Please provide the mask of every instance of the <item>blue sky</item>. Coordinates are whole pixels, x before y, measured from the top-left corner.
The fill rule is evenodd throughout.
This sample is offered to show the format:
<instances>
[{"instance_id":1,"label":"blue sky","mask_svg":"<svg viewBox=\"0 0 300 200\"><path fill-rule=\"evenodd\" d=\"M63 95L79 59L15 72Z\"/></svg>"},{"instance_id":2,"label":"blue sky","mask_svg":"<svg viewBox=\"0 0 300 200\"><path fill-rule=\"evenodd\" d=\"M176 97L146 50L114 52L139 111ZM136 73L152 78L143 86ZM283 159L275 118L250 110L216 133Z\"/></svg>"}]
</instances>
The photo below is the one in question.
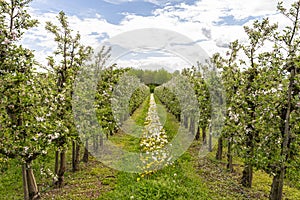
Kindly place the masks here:
<instances>
[{"instance_id":1,"label":"blue sky","mask_svg":"<svg viewBox=\"0 0 300 200\"><path fill-rule=\"evenodd\" d=\"M80 0L67 0L63 1L59 0L54 0L50 1L44 0L39 1L33 1L32 6L34 8L41 10L41 12L46 12L50 10L55 12L59 12L60 10L64 10L67 14L72 15L77 15L82 18L87 17L93 17L96 13L100 13L102 17L106 19L110 23L115 24L119 24L126 14L123 13L132 13L145 16L151 15L152 10L160 7L152 3L139 1L135 2L128 2L112 3L104 1L96 0L90 0L86 1Z\"/></svg>"},{"instance_id":2,"label":"blue sky","mask_svg":"<svg viewBox=\"0 0 300 200\"><path fill-rule=\"evenodd\" d=\"M277 22L286 23L276 10L276 1L272 0L254 0L250 1L246 0L175 0L171 1L165 0L79 0L33 0L30 9L30 14L40 21L40 26L27 32L22 42L26 46L34 50L35 48L38 61L42 63L46 63L45 58L51 54L55 48L55 44L51 35L44 28L46 21L50 21L55 22L57 13L62 10L68 15L70 24L72 29L80 32L84 43L95 48L102 44L102 42L127 31L144 28L162 28L180 33L190 38L194 43L199 45L210 55L216 52L225 53L230 42L238 38L241 42L246 41L246 36L243 30L243 26L251 24L256 19L261 19L268 16ZM177 56L161 51L146 54L137 52L119 59L120 65L126 66L139 65L156 65L167 66L176 69L187 64ZM284 4L289 5L293 0L286 0Z\"/></svg>"}]
</instances>

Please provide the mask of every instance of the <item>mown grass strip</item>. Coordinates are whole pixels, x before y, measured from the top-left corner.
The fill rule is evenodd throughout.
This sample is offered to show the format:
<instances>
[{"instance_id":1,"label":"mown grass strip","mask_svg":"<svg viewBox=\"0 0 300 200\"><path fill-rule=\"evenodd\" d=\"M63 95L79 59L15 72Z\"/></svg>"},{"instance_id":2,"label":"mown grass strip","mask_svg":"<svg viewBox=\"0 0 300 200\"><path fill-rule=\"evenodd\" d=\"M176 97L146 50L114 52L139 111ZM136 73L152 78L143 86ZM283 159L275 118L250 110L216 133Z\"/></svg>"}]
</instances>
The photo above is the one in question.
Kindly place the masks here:
<instances>
[{"instance_id":1,"label":"mown grass strip","mask_svg":"<svg viewBox=\"0 0 300 200\"><path fill-rule=\"evenodd\" d=\"M140 139L139 137L135 137L134 135L138 136L141 135L142 128L144 127L144 123L146 118L149 106L149 103L150 97L147 97L146 99L141 105L133 114L130 118L130 120L127 120L125 123L126 128L122 129L122 128L113 136L109 137L109 140L113 142L116 145L122 148L127 151L134 152L139 152L140 150L139 145ZM128 131L129 129L130 133L124 131L124 130Z\"/></svg>"},{"instance_id":2,"label":"mown grass strip","mask_svg":"<svg viewBox=\"0 0 300 200\"><path fill-rule=\"evenodd\" d=\"M196 173L196 169L194 167L195 161L189 152L185 152L173 165L164 168L153 174L142 177L138 174L132 173L119 172L117 177L116 186L114 190L102 195L99 199L111 200L116 199L124 200L127 199L149 199L154 200L184 199L188 200L199 199L210 199L208 189L201 179ZM158 113L162 121L165 119L164 127L168 135L172 138L177 134L179 123L173 115L167 112L164 106L155 98L157 104L160 105Z\"/></svg>"}]
</instances>

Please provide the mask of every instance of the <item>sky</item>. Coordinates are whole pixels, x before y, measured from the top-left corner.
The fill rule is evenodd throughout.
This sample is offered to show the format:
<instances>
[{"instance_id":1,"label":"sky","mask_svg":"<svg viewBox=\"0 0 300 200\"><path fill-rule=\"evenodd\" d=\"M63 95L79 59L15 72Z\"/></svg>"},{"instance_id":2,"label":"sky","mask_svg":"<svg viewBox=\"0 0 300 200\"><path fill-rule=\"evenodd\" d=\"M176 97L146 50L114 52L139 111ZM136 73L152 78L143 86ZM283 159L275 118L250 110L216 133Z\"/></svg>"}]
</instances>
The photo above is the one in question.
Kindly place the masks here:
<instances>
[{"instance_id":1,"label":"sky","mask_svg":"<svg viewBox=\"0 0 300 200\"><path fill-rule=\"evenodd\" d=\"M57 24L56 16L62 10L67 14L70 26L75 31L79 31L83 44L92 46L95 49L109 41L118 36L128 32L140 29L162 29L175 32L190 39L190 46L187 44L186 49L193 45L199 45L209 57L217 52L224 54L228 49L229 42L239 39L242 43L247 41L247 36L244 32L243 26L251 26L254 20L261 20L266 17L270 18L270 22L279 22L279 27L283 28L288 22L276 9L277 4L277 0L172 0L70 0L33 0L29 8L29 13L40 22L39 26L26 32L22 41L23 45L31 49L35 50L36 57L39 62L46 65L46 57L52 55L52 52L56 49L56 45L51 34L45 30L45 22L50 21ZM178 52L173 52L162 48L147 50L135 49L122 46L128 53L120 57L116 58L115 62L122 67L156 68L165 67L172 71L186 67L190 65ZM289 6L294 0L285 0L284 5ZM144 42L142 37L140 42Z\"/></svg>"}]
</instances>

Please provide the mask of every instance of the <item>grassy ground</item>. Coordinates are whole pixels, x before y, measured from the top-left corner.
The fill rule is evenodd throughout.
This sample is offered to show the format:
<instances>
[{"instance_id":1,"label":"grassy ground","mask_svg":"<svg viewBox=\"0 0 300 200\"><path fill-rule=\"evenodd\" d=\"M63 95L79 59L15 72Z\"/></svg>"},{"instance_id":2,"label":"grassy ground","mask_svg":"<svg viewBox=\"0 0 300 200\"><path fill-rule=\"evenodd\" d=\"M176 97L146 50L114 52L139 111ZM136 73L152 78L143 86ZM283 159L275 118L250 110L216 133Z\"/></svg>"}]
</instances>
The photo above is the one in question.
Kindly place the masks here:
<instances>
[{"instance_id":1,"label":"grassy ground","mask_svg":"<svg viewBox=\"0 0 300 200\"><path fill-rule=\"evenodd\" d=\"M139 137L141 133L148 110L149 106L149 99L151 98L147 98L142 104L133 114L130 118L130 119L125 122L124 123L119 132L114 135L114 136L109 138L110 141L114 142L114 144L123 148L128 151L135 152L139 152L139 145L140 139ZM131 134L126 134L129 133Z\"/></svg>"},{"instance_id":2,"label":"grassy ground","mask_svg":"<svg viewBox=\"0 0 300 200\"><path fill-rule=\"evenodd\" d=\"M211 199L215 200L222 199L234 200L247 199L267 199L269 194L271 179L268 175L260 171L255 171L254 176L252 189L243 188L239 183L242 168L240 160L235 158L235 173L228 173L225 164L225 156L223 161L215 160L215 152L210 153L207 157L199 159L199 153L201 142L195 140L187 151L171 166L166 167L154 174L142 177L140 174L119 172L103 165L101 162L97 161L92 158L88 164L80 163L80 171L74 173L70 171L66 171L65 178L66 186L61 189L55 189L51 187L52 179L48 176L40 174L40 168L52 169L54 165L54 153L50 152L49 156L38 159L33 166L42 197L47 200L54 199L60 200L81 199L117 200L128 199L196 199ZM21 167L16 160L11 160L2 168L0 179L0 200L22 199L22 186ZM147 114L149 98L147 99L140 108L136 111L127 125L124 129L131 127L132 135L125 134L121 131L109 139L129 151L139 152L139 138L137 136L140 128L143 124ZM165 109L156 98L158 105L158 113L170 140L176 135L179 124L173 115L167 113ZM292 187L284 186L284 199L288 199L295 200L300 199L300 191ZM67 168L71 170L71 164L69 161ZM68 161L70 158L70 151L68 154ZM133 122L136 126L131 126Z\"/></svg>"},{"instance_id":3,"label":"grassy ground","mask_svg":"<svg viewBox=\"0 0 300 200\"><path fill-rule=\"evenodd\" d=\"M167 199L165 200L174 199L211 199L209 196L209 189L197 174L191 159L191 154L187 152L179 158L172 166L168 166L154 174L142 177L140 174L133 174L121 172L118 173L116 183L116 187L111 191L102 195L99 199L103 200L124 199ZM158 114L164 125L165 132L171 140L176 133L179 125L174 116L166 112L165 108L160 103L158 106Z\"/></svg>"}]
</instances>

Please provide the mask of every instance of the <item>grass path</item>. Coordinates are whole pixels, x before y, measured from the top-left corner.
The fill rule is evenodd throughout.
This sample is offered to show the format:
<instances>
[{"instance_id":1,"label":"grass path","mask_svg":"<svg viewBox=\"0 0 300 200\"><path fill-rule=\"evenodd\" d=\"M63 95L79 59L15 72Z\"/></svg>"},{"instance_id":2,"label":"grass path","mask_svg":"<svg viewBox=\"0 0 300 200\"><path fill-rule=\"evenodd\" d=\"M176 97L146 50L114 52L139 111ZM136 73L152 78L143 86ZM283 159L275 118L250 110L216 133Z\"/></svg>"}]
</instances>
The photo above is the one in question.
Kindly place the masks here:
<instances>
[{"instance_id":1,"label":"grass path","mask_svg":"<svg viewBox=\"0 0 300 200\"><path fill-rule=\"evenodd\" d=\"M197 175L192 163L190 163L191 157L189 153L185 153L181 158L172 165L168 166L153 174L148 175L132 173L118 172L116 183L116 187L111 191L102 195L99 199L149 199L153 200L158 199L210 199L208 189ZM179 125L174 116L166 112L166 110L156 98L155 100L158 104L157 106L158 116L168 137L172 138L177 131Z\"/></svg>"}]
</instances>

